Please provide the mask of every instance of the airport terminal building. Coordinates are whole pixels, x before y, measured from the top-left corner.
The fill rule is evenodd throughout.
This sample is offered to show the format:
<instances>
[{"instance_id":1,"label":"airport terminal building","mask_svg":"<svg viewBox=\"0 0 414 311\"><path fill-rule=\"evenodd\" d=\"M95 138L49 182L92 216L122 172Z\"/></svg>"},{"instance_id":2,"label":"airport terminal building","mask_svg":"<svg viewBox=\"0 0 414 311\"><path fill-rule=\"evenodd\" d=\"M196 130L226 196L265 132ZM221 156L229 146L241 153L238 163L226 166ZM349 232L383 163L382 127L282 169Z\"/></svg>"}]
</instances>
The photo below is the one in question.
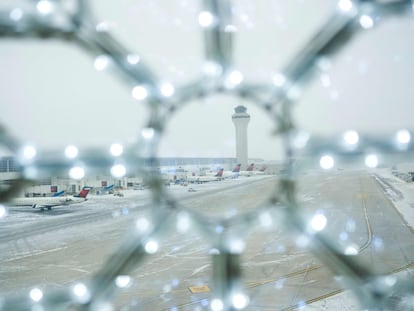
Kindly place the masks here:
<instances>
[{"instance_id":1,"label":"airport terminal building","mask_svg":"<svg viewBox=\"0 0 414 311\"><path fill-rule=\"evenodd\" d=\"M128 172L123 178L115 178L109 172L103 171L86 176L80 180L76 180L72 179L67 176L52 176L35 180L27 186L21 196L46 196L63 190L68 194L74 194L79 192L82 187L87 186L92 187L94 193L112 185L116 188L125 189L141 186L145 183L142 178L137 172ZM201 175L208 171L216 171L220 168L227 170L232 170L237 164L237 158L217 158L175 157L158 158L160 172L166 181L171 182L181 179L188 175L193 174ZM0 160L0 183L6 184L12 180L17 179L21 172L21 167L18 162L14 157L2 157ZM249 163L255 163L258 168L266 166L266 174L277 174L280 170L280 164L265 161L262 159L249 159Z\"/></svg>"},{"instance_id":2,"label":"airport terminal building","mask_svg":"<svg viewBox=\"0 0 414 311\"><path fill-rule=\"evenodd\" d=\"M95 173L92 175L87 175L81 180L76 180L72 179L67 176L52 176L36 180L27 186L21 196L46 196L63 190L68 194L74 194L79 192L82 187L89 186L93 188L96 193L103 189L112 185L116 188L125 189L142 186L144 182L142 178L138 173L132 172L127 172L127 175L121 178L115 178L108 172L103 171L100 173ZM237 163L237 158L212 158L182 157L167 157L163 158L159 158L159 169L164 178L169 182L173 182L182 178L190 174L202 174L207 171L215 171L221 168L228 170L232 170ZM12 157L2 157L0 160L0 182L4 184L18 178L21 172L21 168L17 160ZM262 159L249 159L249 161L255 163L259 166L266 164ZM271 164L267 172L271 174L276 172Z\"/></svg>"}]
</instances>

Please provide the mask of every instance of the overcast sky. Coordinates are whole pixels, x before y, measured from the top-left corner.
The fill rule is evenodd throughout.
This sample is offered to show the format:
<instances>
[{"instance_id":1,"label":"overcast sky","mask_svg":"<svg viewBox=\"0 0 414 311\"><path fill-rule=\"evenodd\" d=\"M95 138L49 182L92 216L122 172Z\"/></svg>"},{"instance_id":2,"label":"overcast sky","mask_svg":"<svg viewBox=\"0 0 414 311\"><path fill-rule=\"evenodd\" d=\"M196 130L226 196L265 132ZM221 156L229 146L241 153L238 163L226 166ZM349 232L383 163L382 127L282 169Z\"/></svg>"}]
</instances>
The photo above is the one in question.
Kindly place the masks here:
<instances>
[{"instance_id":1,"label":"overcast sky","mask_svg":"<svg viewBox=\"0 0 414 311\"><path fill-rule=\"evenodd\" d=\"M99 72L94 69L94 57L73 44L54 40L25 40L1 39L0 44L0 102L1 106L0 123L5 124L16 137L44 148L62 147L68 144L83 146L108 146L114 142L126 143L134 140L147 119L146 105L131 98L131 89L110 71ZM412 17L386 21L376 28L362 31L331 63L330 69L323 76L318 76L305 90L295 110L297 125L311 133L335 134L346 129L353 129L369 132L390 132L412 125L412 97L414 58L414 21ZM197 23L198 1L183 0L123 1L97 1L92 1L96 19L110 23L112 31L131 52L137 53L160 77L177 85L188 82L199 75L203 61L202 33ZM327 0L292 0L286 1L264 0L256 1L240 0L234 2L234 23L237 28L235 36L235 60L246 81L260 82L269 81L276 72L280 71L307 40L331 14L337 1ZM268 160L280 158L282 151L277 137L270 135L274 127L268 117L253 104L228 96L215 95L198 102L192 102L172 117L160 149L160 156L235 156L234 128L230 118L236 105L245 104L251 117L249 128L249 156ZM2 9L11 7L10 3Z\"/></svg>"}]
</instances>

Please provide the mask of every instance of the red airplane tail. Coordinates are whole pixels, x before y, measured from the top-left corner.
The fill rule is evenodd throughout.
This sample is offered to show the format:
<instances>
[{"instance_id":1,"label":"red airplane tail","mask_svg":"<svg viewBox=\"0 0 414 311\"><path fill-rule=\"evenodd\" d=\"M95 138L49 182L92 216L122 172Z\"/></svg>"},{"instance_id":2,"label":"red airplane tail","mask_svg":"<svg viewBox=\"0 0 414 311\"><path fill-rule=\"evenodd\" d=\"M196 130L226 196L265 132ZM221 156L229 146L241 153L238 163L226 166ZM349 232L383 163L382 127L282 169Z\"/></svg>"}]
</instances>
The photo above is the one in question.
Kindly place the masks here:
<instances>
[{"instance_id":1,"label":"red airplane tail","mask_svg":"<svg viewBox=\"0 0 414 311\"><path fill-rule=\"evenodd\" d=\"M236 167L231 171L234 172L240 172L241 164L237 164Z\"/></svg>"},{"instance_id":2,"label":"red airplane tail","mask_svg":"<svg viewBox=\"0 0 414 311\"><path fill-rule=\"evenodd\" d=\"M83 187L79 194L75 196L77 197L86 198L91 188L87 187Z\"/></svg>"},{"instance_id":3,"label":"red airplane tail","mask_svg":"<svg viewBox=\"0 0 414 311\"><path fill-rule=\"evenodd\" d=\"M254 167L254 163L252 163L248 166L247 171L253 171Z\"/></svg>"},{"instance_id":4,"label":"red airplane tail","mask_svg":"<svg viewBox=\"0 0 414 311\"><path fill-rule=\"evenodd\" d=\"M217 173L215 176L216 177L222 177L223 175L223 171L225 170L221 168Z\"/></svg>"}]
</instances>

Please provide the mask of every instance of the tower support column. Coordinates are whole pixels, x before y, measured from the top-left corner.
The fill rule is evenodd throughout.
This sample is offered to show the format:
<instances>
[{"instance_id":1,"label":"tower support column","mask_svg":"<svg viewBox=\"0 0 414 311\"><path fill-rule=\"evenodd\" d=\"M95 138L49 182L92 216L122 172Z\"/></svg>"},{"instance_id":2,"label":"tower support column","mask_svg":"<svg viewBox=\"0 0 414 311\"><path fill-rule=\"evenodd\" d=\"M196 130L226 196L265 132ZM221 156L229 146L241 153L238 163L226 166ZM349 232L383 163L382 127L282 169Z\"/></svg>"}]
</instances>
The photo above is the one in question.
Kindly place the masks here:
<instances>
[{"instance_id":1,"label":"tower support column","mask_svg":"<svg viewBox=\"0 0 414 311\"><path fill-rule=\"evenodd\" d=\"M250 115L246 111L246 107L240 105L234 108L235 113L232 116L232 120L234 124L235 128L236 140L236 156L237 160L243 167L247 167L248 163L248 150L247 131L247 127L250 120Z\"/></svg>"}]
</instances>

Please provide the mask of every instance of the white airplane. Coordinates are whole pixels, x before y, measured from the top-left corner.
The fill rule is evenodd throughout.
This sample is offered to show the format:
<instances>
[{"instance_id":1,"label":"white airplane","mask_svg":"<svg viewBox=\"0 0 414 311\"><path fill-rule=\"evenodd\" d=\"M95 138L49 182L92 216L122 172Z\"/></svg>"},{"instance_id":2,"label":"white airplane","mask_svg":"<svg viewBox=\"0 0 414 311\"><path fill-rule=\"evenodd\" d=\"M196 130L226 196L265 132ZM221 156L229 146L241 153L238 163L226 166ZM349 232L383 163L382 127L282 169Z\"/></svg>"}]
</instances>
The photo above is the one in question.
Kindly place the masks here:
<instances>
[{"instance_id":1,"label":"white airplane","mask_svg":"<svg viewBox=\"0 0 414 311\"><path fill-rule=\"evenodd\" d=\"M254 163L251 163L247 168L245 171L240 171L240 176L250 176L254 175Z\"/></svg>"},{"instance_id":2,"label":"white airplane","mask_svg":"<svg viewBox=\"0 0 414 311\"><path fill-rule=\"evenodd\" d=\"M248 177L254 175L263 175L266 168L264 165L260 170L254 170L254 163L251 163L246 170L247 171L240 171L239 174L241 176L246 176Z\"/></svg>"},{"instance_id":3,"label":"white airplane","mask_svg":"<svg viewBox=\"0 0 414 311\"><path fill-rule=\"evenodd\" d=\"M261 166L263 167L258 170L254 170L252 171L253 175L261 175L265 174L265 170L268 168L265 166Z\"/></svg>"},{"instance_id":4,"label":"white airplane","mask_svg":"<svg viewBox=\"0 0 414 311\"><path fill-rule=\"evenodd\" d=\"M226 170L226 171L222 168L215 172L205 172L205 175L212 176L216 175L221 169L223 172L222 176L225 177L233 176L234 175L240 171L241 164L237 164L232 171Z\"/></svg>"},{"instance_id":5,"label":"white airplane","mask_svg":"<svg viewBox=\"0 0 414 311\"><path fill-rule=\"evenodd\" d=\"M202 183L214 181L218 181L223 179L223 169L220 169L215 175L211 176L205 175L207 176L201 176L195 175L187 176L187 182L194 183Z\"/></svg>"},{"instance_id":6,"label":"white airplane","mask_svg":"<svg viewBox=\"0 0 414 311\"><path fill-rule=\"evenodd\" d=\"M78 195L64 197L60 196L44 197L32 197L16 198L11 200L8 204L10 206L30 206L33 208L39 207L43 211L45 207L50 211L52 207L59 206L69 205L83 202L87 200L86 198L90 190L90 187L84 187Z\"/></svg>"},{"instance_id":7,"label":"white airplane","mask_svg":"<svg viewBox=\"0 0 414 311\"><path fill-rule=\"evenodd\" d=\"M233 170L231 171L223 171L223 177L226 178L236 178L238 177L240 172L241 164L237 164Z\"/></svg>"},{"instance_id":8,"label":"white airplane","mask_svg":"<svg viewBox=\"0 0 414 311\"><path fill-rule=\"evenodd\" d=\"M253 175L254 163L251 163L247 168L246 170L240 170L239 172L239 176L251 176Z\"/></svg>"},{"instance_id":9,"label":"white airplane","mask_svg":"<svg viewBox=\"0 0 414 311\"><path fill-rule=\"evenodd\" d=\"M237 178L240 170L241 164L237 164L235 168L231 171L226 171L222 168L221 168L213 175L210 173L206 173L206 175L202 175L200 176L193 173L191 176L187 176L187 182L196 183L201 183L213 181L217 181L226 179L231 178Z\"/></svg>"}]
</instances>

